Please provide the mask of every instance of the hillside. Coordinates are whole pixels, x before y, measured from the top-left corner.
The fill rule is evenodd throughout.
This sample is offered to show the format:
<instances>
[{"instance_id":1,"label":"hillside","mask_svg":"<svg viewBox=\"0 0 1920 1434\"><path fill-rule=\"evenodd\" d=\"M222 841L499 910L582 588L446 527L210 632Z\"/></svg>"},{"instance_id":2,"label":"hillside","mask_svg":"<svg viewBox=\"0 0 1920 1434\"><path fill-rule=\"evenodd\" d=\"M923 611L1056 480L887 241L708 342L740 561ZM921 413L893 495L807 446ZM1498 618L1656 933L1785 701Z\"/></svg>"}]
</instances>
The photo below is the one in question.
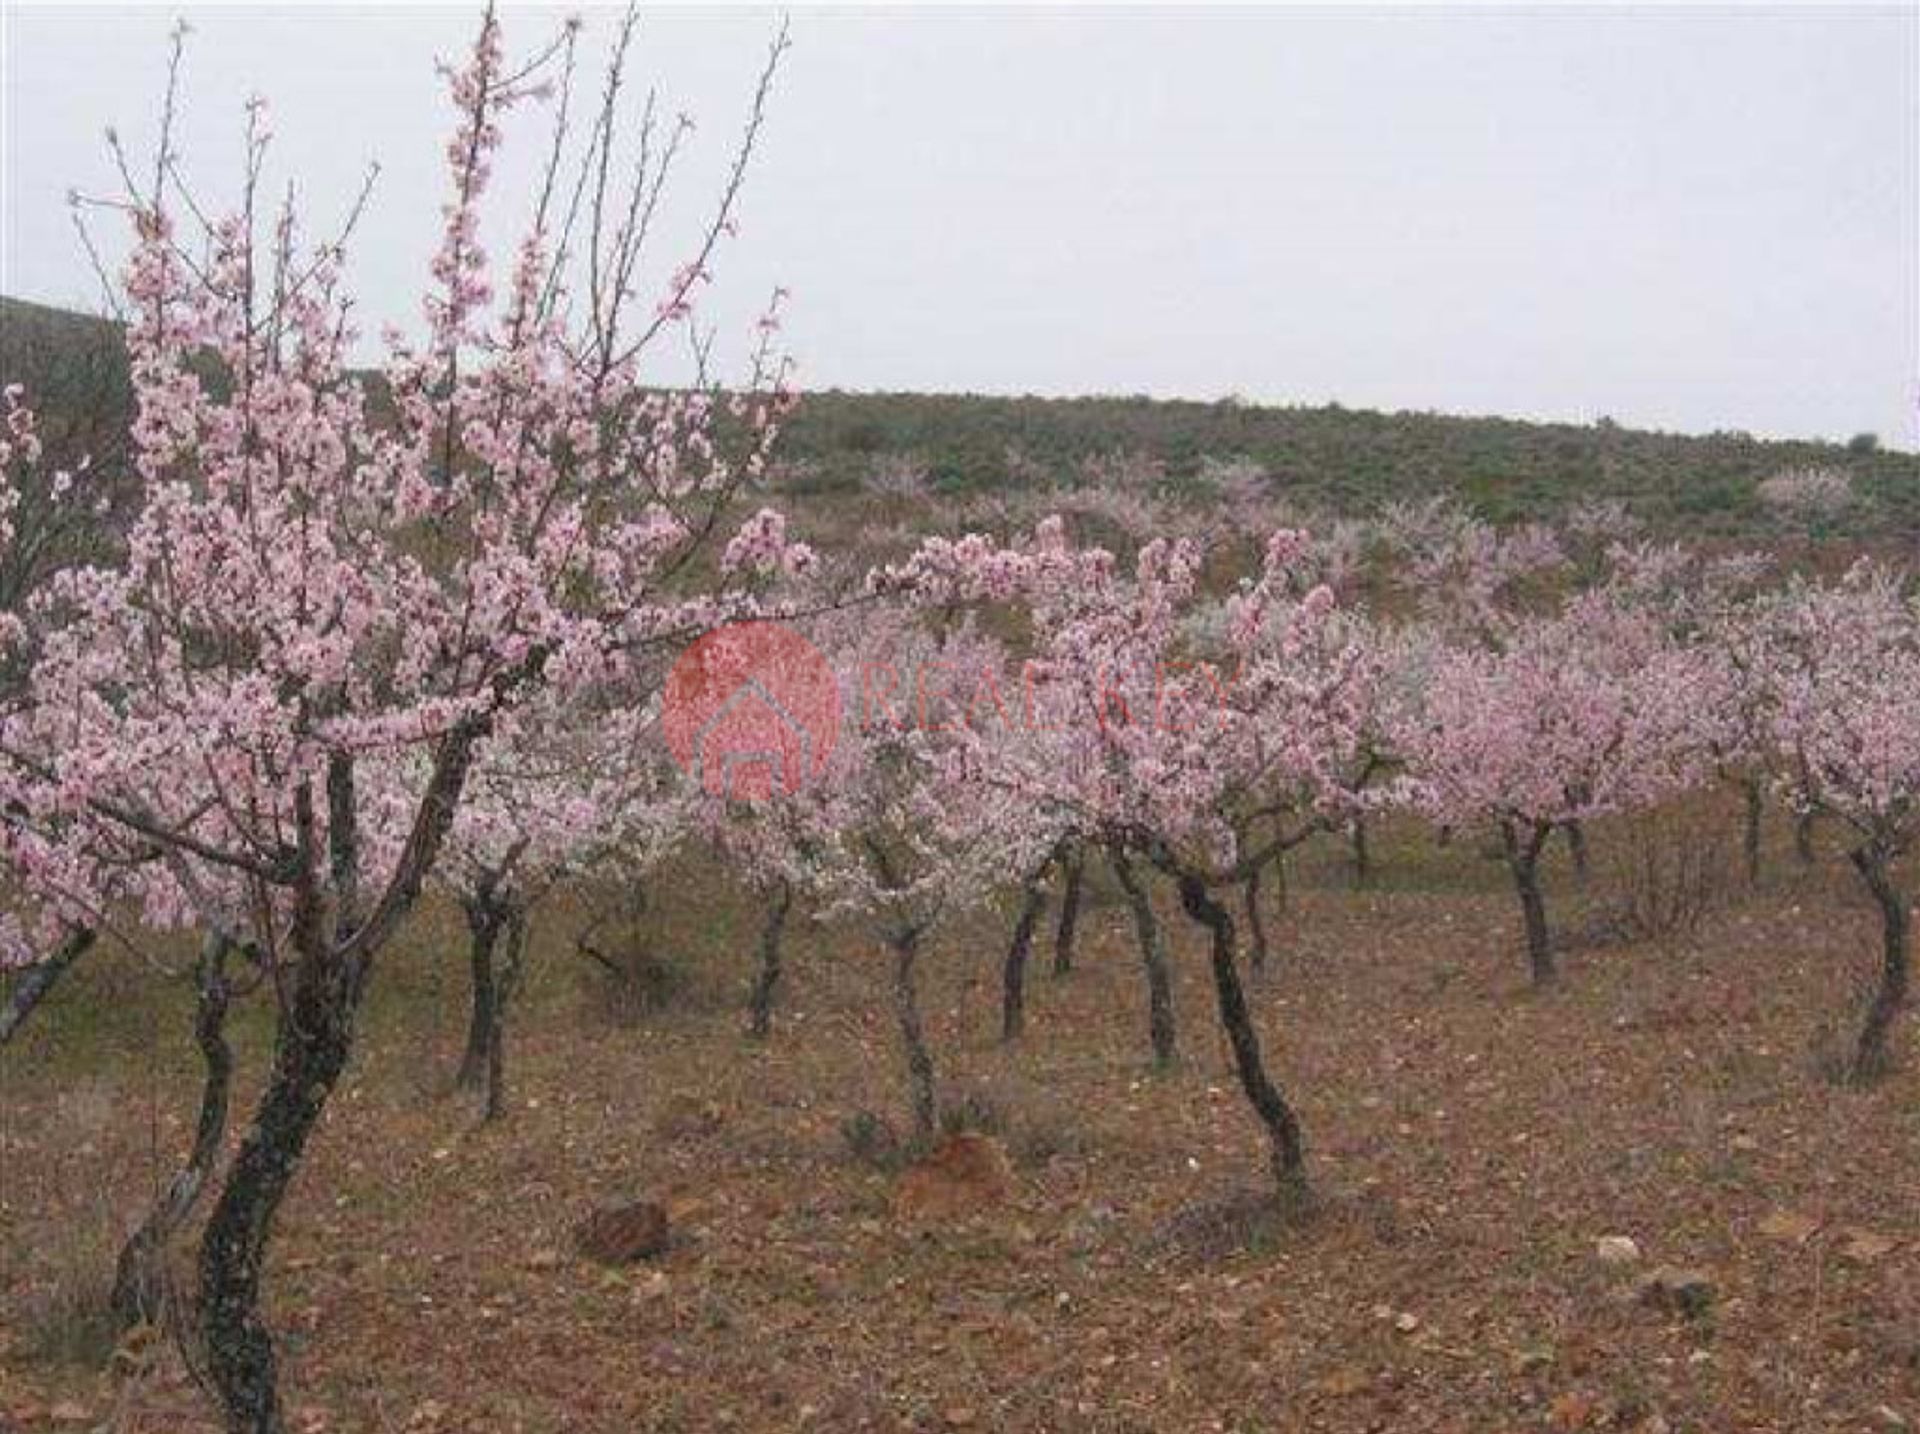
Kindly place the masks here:
<instances>
[{"instance_id":1,"label":"hillside","mask_svg":"<svg viewBox=\"0 0 1920 1434\"><path fill-rule=\"evenodd\" d=\"M1920 456L1855 444L1760 440L1738 432L1693 436L1628 429L1605 421L1589 426L1419 413L1112 397L1054 398L826 391L809 393L787 431L783 451L792 491L802 495L855 494L881 469L908 463L938 496L983 493L1013 485L1099 481L1088 466L1121 461L1174 495L1198 492L1196 480L1205 463L1241 460L1265 470L1271 484L1305 510L1360 515L1391 501L1450 494L1497 523L1555 516L1582 500L1623 499L1657 532L1756 541L1807 535L1807 520L1772 511L1757 491L1766 479L1793 469L1836 469L1850 476L1856 500L1850 509L1819 520L1816 535L1882 541L1920 536ZM0 382L24 381L37 392L52 386L55 410L90 392L124 392L123 384L104 381L97 362L111 331L103 321L19 300L0 299ZM62 373L77 352L96 355L83 384Z\"/></svg>"}]
</instances>

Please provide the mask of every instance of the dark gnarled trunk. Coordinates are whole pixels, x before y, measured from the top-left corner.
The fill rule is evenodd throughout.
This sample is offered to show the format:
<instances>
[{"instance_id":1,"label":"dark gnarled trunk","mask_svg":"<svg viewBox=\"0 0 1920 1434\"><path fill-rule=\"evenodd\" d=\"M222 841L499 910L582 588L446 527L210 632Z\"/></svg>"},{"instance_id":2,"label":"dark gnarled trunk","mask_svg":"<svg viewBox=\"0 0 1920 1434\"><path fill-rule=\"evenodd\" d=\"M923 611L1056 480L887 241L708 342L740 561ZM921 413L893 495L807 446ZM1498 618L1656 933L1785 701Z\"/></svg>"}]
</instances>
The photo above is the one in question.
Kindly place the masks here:
<instances>
[{"instance_id":1,"label":"dark gnarled trunk","mask_svg":"<svg viewBox=\"0 0 1920 1434\"><path fill-rule=\"evenodd\" d=\"M1854 1083L1866 1083L1882 1075L1889 1065L1889 1036L1899 1012L1906 1001L1910 983L1910 913L1908 903L1892 879L1890 855L1873 848L1859 848L1850 853L1851 860L1881 911L1883 927L1882 963L1879 980L1857 1040L1849 1074Z\"/></svg>"},{"instance_id":2,"label":"dark gnarled trunk","mask_svg":"<svg viewBox=\"0 0 1920 1434\"><path fill-rule=\"evenodd\" d=\"M1803 866L1813 866L1816 861L1816 851L1814 838L1816 818L1813 812L1806 812L1797 816L1794 829L1794 844L1796 857Z\"/></svg>"},{"instance_id":3,"label":"dark gnarled trunk","mask_svg":"<svg viewBox=\"0 0 1920 1434\"><path fill-rule=\"evenodd\" d=\"M483 895L462 902L469 932L470 999L468 1028L464 1052L455 1080L457 1090L478 1091L486 1084L488 1063L498 1016L499 993L497 987L496 953L507 915L490 897Z\"/></svg>"},{"instance_id":4,"label":"dark gnarled trunk","mask_svg":"<svg viewBox=\"0 0 1920 1434\"><path fill-rule=\"evenodd\" d=\"M1590 870L1589 849L1584 825L1579 819L1565 823L1565 833L1573 871L1577 880L1583 882L1588 878Z\"/></svg>"},{"instance_id":5,"label":"dark gnarled trunk","mask_svg":"<svg viewBox=\"0 0 1920 1434\"><path fill-rule=\"evenodd\" d=\"M909 1094L915 1139L924 1143L934 1135L937 1114L934 1064L924 1034L918 1002L917 963L921 933L917 927L903 927L890 934L889 942L893 956L893 1003L909 1082Z\"/></svg>"},{"instance_id":6,"label":"dark gnarled trunk","mask_svg":"<svg viewBox=\"0 0 1920 1434\"><path fill-rule=\"evenodd\" d=\"M1085 853L1077 847L1063 861L1064 878L1051 972L1057 977L1071 972L1074 962L1078 923L1082 904L1085 861Z\"/></svg>"},{"instance_id":7,"label":"dark gnarled trunk","mask_svg":"<svg viewBox=\"0 0 1920 1434\"><path fill-rule=\"evenodd\" d=\"M791 884L783 880L775 887L761 932L756 973L749 1001L749 1035L756 1040L764 1040L769 1036L775 996L782 973L782 948L784 929L793 901Z\"/></svg>"},{"instance_id":8,"label":"dark gnarled trunk","mask_svg":"<svg viewBox=\"0 0 1920 1434\"><path fill-rule=\"evenodd\" d=\"M94 944L95 932L83 929L71 932L52 953L20 974L4 1006L0 1008L0 1046L5 1046L63 976Z\"/></svg>"},{"instance_id":9,"label":"dark gnarled trunk","mask_svg":"<svg viewBox=\"0 0 1920 1434\"><path fill-rule=\"evenodd\" d=\"M1172 1065L1177 1058L1177 1034L1169 964L1162 932L1146 885L1124 848L1116 845L1110 851L1111 864L1130 911L1143 964L1148 1001L1148 1026L1154 1064L1162 1068Z\"/></svg>"},{"instance_id":10,"label":"dark gnarled trunk","mask_svg":"<svg viewBox=\"0 0 1920 1434\"><path fill-rule=\"evenodd\" d=\"M1044 913L1047 897L1043 881L1037 876L1024 885L1021 909L1015 923L1002 969L1002 1040L1007 1043L1018 1039L1024 1030L1026 972L1037 928Z\"/></svg>"},{"instance_id":11,"label":"dark gnarled trunk","mask_svg":"<svg viewBox=\"0 0 1920 1434\"><path fill-rule=\"evenodd\" d=\"M1296 1115L1280 1088L1269 1076L1238 972L1235 931L1230 913L1209 892L1202 878L1184 871L1178 877L1181 900L1188 915L1209 932L1212 970L1221 1020L1229 1039L1243 1091L1266 1130L1270 1146L1270 1164L1277 1188L1283 1199L1304 1196L1307 1188L1304 1143Z\"/></svg>"},{"instance_id":12,"label":"dark gnarled trunk","mask_svg":"<svg viewBox=\"0 0 1920 1434\"><path fill-rule=\"evenodd\" d=\"M1248 872L1243 885L1243 903L1249 935L1249 960L1253 971L1264 973L1267 969L1269 954L1269 943L1261 906L1262 871L1258 864Z\"/></svg>"},{"instance_id":13,"label":"dark gnarled trunk","mask_svg":"<svg viewBox=\"0 0 1920 1434\"><path fill-rule=\"evenodd\" d=\"M231 1434L284 1434L274 1343L259 1309L265 1256L276 1216L307 1145L351 1053L354 1028L374 956L412 908L451 826L484 721L458 724L438 742L427 787L386 888L363 911L359 896L358 833L352 759L341 752L329 758L327 780L328 821L322 837L310 787L294 789L296 843L287 884L294 897L286 935L272 1059L264 1089L202 1234L198 1265L201 1328L207 1357L206 1372Z\"/></svg>"},{"instance_id":14,"label":"dark gnarled trunk","mask_svg":"<svg viewBox=\"0 0 1920 1434\"><path fill-rule=\"evenodd\" d=\"M1744 802L1743 847L1748 884L1757 886L1761 882L1763 858L1763 787L1758 777L1748 777L1742 783Z\"/></svg>"},{"instance_id":15,"label":"dark gnarled trunk","mask_svg":"<svg viewBox=\"0 0 1920 1434\"><path fill-rule=\"evenodd\" d=\"M168 1247L193 1212L216 1163L226 1134L234 1060L224 1034L231 993L224 966L232 944L217 933L205 939L196 972L197 994L195 1036L205 1070L194 1140L187 1160L119 1254L110 1302L116 1318L126 1328L142 1322L159 1323L167 1311L170 1293L164 1262Z\"/></svg>"},{"instance_id":16,"label":"dark gnarled trunk","mask_svg":"<svg viewBox=\"0 0 1920 1434\"><path fill-rule=\"evenodd\" d=\"M1353 879L1356 889L1366 889L1371 885L1374 869L1370 845L1369 827L1364 814L1355 814L1348 825L1353 868Z\"/></svg>"},{"instance_id":17,"label":"dark gnarled trunk","mask_svg":"<svg viewBox=\"0 0 1920 1434\"><path fill-rule=\"evenodd\" d=\"M491 1023L487 1034L485 1096L482 1120L490 1122L504 1115L506 1107L506 1086L504 1070L504 1035L509 1007L521 980L530 927L527 913L523 906L510 906L504 921L503 940L499 945L500 959L495 975Z\"/></svg>"},{"instance_id":18,"label":"dark gnarled trunk","mask_svg":"<svg viewBox=\"0 0 1920 1434\"><path fill-rule=\"evenodd\" d=\"M269 1078L251 1124L236 1153L202 1239L199 1266L202 1323L210 1376L233 1434L283 1434L275 1349L258 1307L264 1259L274 1220L305 1148L350 1054L354 1022L364 993L365 964L316 942L298 955L277 1028Z\"/></svg>"},{"instance_id":19,"label":"dark gnarled trunk","mask_svg":"<svg viewBox=\"0 0 1920 1434\"><path fill-rule=\"evenodd\" d=\"M1523 835L1515 821L1502 823L1501 831L1506 857L1522 907L1524 937L1531 975L1536 987L1550 984L1558 977L1539 876L1539 856L1551 827L1535 824Z\"/></svg>"}]
</instances>

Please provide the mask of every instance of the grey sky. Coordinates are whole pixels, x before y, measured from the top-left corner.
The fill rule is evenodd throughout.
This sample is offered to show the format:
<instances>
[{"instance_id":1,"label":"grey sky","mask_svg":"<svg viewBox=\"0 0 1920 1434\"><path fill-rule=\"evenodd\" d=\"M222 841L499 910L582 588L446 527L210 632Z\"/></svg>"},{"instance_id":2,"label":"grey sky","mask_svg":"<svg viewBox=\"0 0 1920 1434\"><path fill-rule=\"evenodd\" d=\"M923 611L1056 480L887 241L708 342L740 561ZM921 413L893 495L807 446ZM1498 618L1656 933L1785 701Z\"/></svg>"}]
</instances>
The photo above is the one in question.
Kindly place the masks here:
<instances>
[{"instance_id":1,"label":"grey sky","mask_svg":"<svg viewBox=\"0 0 1920 1434\"><path fill-rule=\"evenodd\" d=\"M1920 443L1920 9L1869 11L801 10L745 205L743 234L723 256L719 316L733 333L776 282L795 291L787 332L807 386L1054 393L1127 392L1591 419L1682 429L1839 436L1870 429L1902 448ZM445 107L430 64L468 36L474 12L449 9L188 9L190 170L217 194L236 156L238 101L255 90L273 101L279 174L298 174L315 215L344 207L369 157L386 167L352 267L369 320L409 320L437 212ZM49 302L90 304L94 288L63 206L67 188L108 188L102 126L150 136L171 10L9 6L5 22L1 289ZM769 11L662 11L645 21L643 71L702 122L681 222L718 179L774 17ZM550 31L558 11L509 10L508 41L525 48ZM522 127L501 186L527 186L538 132ZM588 30L604 38L616 15L593 9Z\"/></svg>"}]
</instances>

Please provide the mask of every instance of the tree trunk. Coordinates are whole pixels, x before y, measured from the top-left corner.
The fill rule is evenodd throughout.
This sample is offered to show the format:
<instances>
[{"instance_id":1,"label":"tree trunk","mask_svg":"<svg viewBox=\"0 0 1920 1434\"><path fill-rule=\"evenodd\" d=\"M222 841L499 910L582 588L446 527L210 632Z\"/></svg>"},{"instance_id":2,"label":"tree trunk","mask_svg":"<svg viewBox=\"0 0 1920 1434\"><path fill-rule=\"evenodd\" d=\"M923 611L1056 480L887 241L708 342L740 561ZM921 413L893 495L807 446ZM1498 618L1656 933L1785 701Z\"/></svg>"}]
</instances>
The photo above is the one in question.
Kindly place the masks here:
<instances>
[{"instance_id":1,"label":"tree trunk","mask_svg":"<svg viewBox=\"0 0 1920 1434\"><path fill-rule=\"evenodd\" d=\"M1162 933L1149 893L1123 847L1116 845L1110 849L1111 864L1130 908L1146 978L1149 1032L1154 1065L1164 1069L1177 1060L1177 1036L1169 965Z\"/></svg>"},{"instance_id":2,"label":"tree trunk","mask_svg":"<svg viewBox=\"0 0 1920 1434\"><path fill-rule=\"evenodd\" d=\"M226 1133L234 1061L224 1033L231 994L224 967L231 947L226 937L215 934L205 938L196 972L197 994L195 1034L205 1070L194 1141L187 1160L145 1219L122 1248L116 1266L110 1306L124 1329L144 1322L158 1324L165 1314L171 1292L164 1266L165 1252L193 1211L218 1158Z\"/></svg>"},{"instance_id":3,"label":"tree trunk","mask_svg":"<svg viewBox=\"0 0 1920 1434\"><path fill-rule=\"evenodd\" d=\"M782 879L775 890L760 937L757 974L751 991L749 1033L754 1040L764 1040L769 1036L775 994L782 974L782 937L793 900L793 890L789 883Z\"/></svg>"},{"instance_id":4,"label":"tree trunk","mask_svg":"<svg viewBox=\"0 0 1920 1434\"><path fill-rule=\"evenodd\" d=\"M1244 907L1250 940L1249 951L1250 966L1255 972L1264 973L1268 966L1269 943L1260 905L1261 872L1257 864L1248 874L1244 883Z\"/></svg>"},{"instance_id":5,"label":"tree trunk","mask_svg":"<svg viewBox=\"0 0 1920 1434\"><path fill-rule=\"evenodd\" d=\"M0 1007L0 1047L4 1047L33 1011L75 962L92 947L96 934L90 930L75 930L46 959L28 968L20 974L4 1007Z\"/></svg>"},{"instance_id":6,"label":"tree trunk","mask_svg":"<svg viewBox=\"0 0 1920 1434\"><path fill-rule=\"evenodd\" d=\"M1813 866L1816 861L1816 853L1814 843L1815 815L1810 811L1797 816L1795 825L1794 842L1796 856L1803 866Z\"/></svg>"},{"instance_id":7,"label":"tree trunk","mask_svg":"<svg viewBox=\"0 0 1920 1434\"><path fill-rule=\"evenodd\" d=\"M935 1070L925 1038L919 1010L916 971L920 934L919 929L910 927L895 932L890 941L894 955L893 992L895 1010L908 1076L915 1138L921 1142L931 1140L936 1126Z\"/></svg>"},{"instance_id":8,"label":"tree trunk","mask_svg":"<svg viewBox=\"0 0 1920 1434\"><path fill-rule=\"evenodd\" d=\"M1055 943L1052 973L1056 976L1070 974L1073 965L1077 928L1082 900L1085 859L1084 852L1077 846L1063 862L1064 880Z\"/></svg>"},{"instance_id":9,"label":"tree trunk","mask_svg":"<svg viewBox=\"0 0 1920 1434\"><path fill-rule=\"evenodd\" d=\"M1025 884L1022 906L1013 931L1003 965L1002 980L1002 1042L1010 1042L1020 1038L1024 1025L1026 971L1036 930L1044 912L1047 896L1044 884L1037 876Z\"/></svg>"},{"instance_id":10,"label":"tree trunk","mask_svg":"<svg viewBox=\"0 0 1920 1434\"><path fill-rule=\"evenodd\" d=\"M1370 851L1368 826L1364 815L1356 814L1351 820L1349 831L1353 865L1354 884L1357 889L1365 889L1372 883L1373 865Z\"/></svg>"},{"instance_id":11,"label":"tree trunk","mask_svg":"<svg viewBox=\"0 0 1920 1434\"><path fill-rule=\"evenodd\" d=\"M497 1016L498 996L494 958L505 917L492 900L484 896L463 901L470 937L470 1020L464 1053L455 1080L455 1088L464 1091L481 1091L487 1080L487 1068Z\"/></svg>"},{"instance_id":12,"label":"tree trunk","mask_svg":"<svg viewBox=\"0 0 1920 1434\"><path fill-rule=\"evenodd\" d=\"M1521 902L1527 955L1533 982L1537 987L1552 984L1557 974L1538 871L1539 855L1550 827L1535 826L1523 842L1513 822L1503 822L1502 833L1507 859Z\"/></svg>"},{"instance_id":13,"label":"tree trunk","mask_svg":"<svg viewBox=\"0 0 1920 1434\"><path fill-rule=\"evenodd\" d=\"M1200 877L1182 871L1178 878L1182 903L1188 915L1211 933L1211 962L1221 1022L1229 1038L1243 1091L1266 1130L1270 1145L1270 1161L1278 1192L1283 1199L1303 1198L1307 1191L1304 1143L1295 1113L1277 1085L1269 1077L1238 973L1234 925L1227 909L1212 898Z\"/></svg>"},{"instance_id":14,"label":"tree trunk","mask_svg":"<svg viewBox=\"0 0 1920 1434\"><path fill-rule=\"evenodd\" d=\"M284 1427L277 1388L277 1364L273 1340L258 1311L263 1261L275 1218L301 1156L350 1054L354 1022L364 993L366 960L343 956L317 935L308 935L298 955L277 1025L271 1071L252 1122L237 1151L203 1235L199 1258L200 1301L209 1377L222 1404L230 1434L282 1434Z\"/></svg>"},{"instance_id":15,"label":"tree trunk","mask_svg":"<svg viewBox=\"0 0 1920 1434\"><path fill-rule=\"evenodd\" d=\"M521 978L529 930L528 917L524 908L516 905L508 908L501 925L505 940L502 961L495 975L491 1020L487 1040L484 1122L495 1121L505 1113L506 1093L504 1074L504 1032L508 1010Z\"/></svg>"},{"instance_id":16,"label":"tree trunk","mask_svg":"<svg viewBox=\"0 0 1920 1434\"><path fill-rule=\"evenodd\" d=\"M1889 1065L1888 1039L1891 1028L1907 996L1910 979L1910 915L1908 905L1889 872L1889 858L1877 849L1861 848L1850 853L1851 860L1881 910L1883 925L1883 954L1880 980L1860 1032L1850 1072L1851 1081L1862 1085L1882 1075Z\"/></svg>"},{"instance_id":17,"label":"tree trunk","mask_svg":"<svg viewBox=\"0 0 1920 1434\"><path fill-rule=\"evenodd\" d=\"M1565 831L1572 867L1576 879L1584 883L1590 872L1589 853L1584 824L1577 820L1565 823Z\"/></svg>"},{"instance_id":18,"label":"tree trunk","mask_svg":"<svg viewBox=\"0 0 1920 1434\"><path fill-rule=\"evenodd\" d=\"M1763 805L1763 791L1761 781L1756 777L1748 777L1742 783L1744 799L1744 823L1743 840L1745 863L1749 884L1755 886L1760 883L1762 871Z\"/></svg>"}]
</instances>

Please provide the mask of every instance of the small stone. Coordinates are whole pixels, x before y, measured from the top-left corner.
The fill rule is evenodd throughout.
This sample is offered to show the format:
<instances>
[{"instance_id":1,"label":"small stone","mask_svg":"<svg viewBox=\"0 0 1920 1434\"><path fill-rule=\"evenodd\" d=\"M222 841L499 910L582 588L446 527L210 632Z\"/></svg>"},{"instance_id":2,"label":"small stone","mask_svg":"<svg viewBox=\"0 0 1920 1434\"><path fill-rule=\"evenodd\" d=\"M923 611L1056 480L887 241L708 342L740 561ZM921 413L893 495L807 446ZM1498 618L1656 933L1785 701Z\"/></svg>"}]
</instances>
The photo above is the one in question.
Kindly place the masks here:
<instances>
[{"instance_id":1,"label":"small stone","mask_svg":"<svg viewBox=\"0 0 1920 1434\"><path fill-rule=\"evenodd\" d=\"M1871 1265L1881 1261L1897 1247L1897 1243L1886 1237L1865 1229L1854 1227L1842 1231L1839 1236L1838 1253L1842 1259L1857 1265Z\"/></svg>"},{"instance_id":2,"label":"small stone","mask_svg":"<svg viewBox=\"0 0 1920 1434\"><path fill-rule=\"evenodd\" d=\"M1410 1334L1419 1329L1421 1322L1419 1317L1411 1312L1402 1312L1394 1318L1394 1326L1401 1334Z\"/></svg>"},{"instance_id":3,"label":"small stone","mask_svg":"<svg viewBox=\"0 0 1920 1434\"><path fill-rule=\"evenodd\" d=\"M1524 1376L1540 1372L1552 1366L1555 1358L1553 1349L1537 1346L1520 1351L1513 1360L1514 1373Z\"/></svg>"},{"instance_id":4,"label":"small stone","mask_svg":"<svg viewBox=\"0 0 1920 1434\"><path fill-rule=\"evenodd\" d=\"M1554 1428L1561 1430L1576 1430L1586 1427L1597 1409L1597 1402L1592 1395L1581 1391L1570 1391L1560 1395L1553 1400L1549 1408L1549 1418Z\"/></svg>"},{"instance_id":5,"label":"small stone","mask_svg":"<svg viewBox=\"0 0 1920 1434\"><path fill-rule=\"evenodd\" d=\"M1615 1235L1602 1237L1595 1242L1595 1253L1600 1263L1614 1267L1623 1267L1637 1263L1641 1257L1641 1251L1636 1241L1629 1237Z\"/></svg>"},{"instance_id":6,"label":"small stone","mask_svg":"<svg viewBox=\"0 0 1920 1434\"><path fill-rule=\"evenodd\" d=\"M525 1262L526 1266L529 1270L540 1272L552 1271L561 1265L562 1257L558 1251L550 1249L540 1249L529 1254Z\"/></svg>"},{"instance_id":7,"label":"small stone","mask_svg":"<svg viewBox=\"0 0 1920 1434\"><path fill-rule=\"evenodd\" d=\"M1332 1372L1318 1383L1323 1393L1336 1397L1350 1397L1364 1392L1371 1385L1371 1378L1365 1370L1355 1366L1346 1366Z\"/></svg>"},{"instance_id":8,"label":"small stone","mask_svg":"<svg viewBox=\"0 0 1920 1434\"><path fill-rule=\"evenodd\" d=\"M935 1222L967 1217L1011 1203L1016 1189L1011 1164L1002 1143L984 1134L967 1132L948 1136L933 1152L904 1171L895 1184L893 1203L895 1214L904 1219Z\"/></svg>"},{"instance_id":9,"label":"small stone","mask_svg":"<svg viewBox=\"0 0 1920 1434\"><path fill-rule=\"evenodd\" d=\"M1820 1230L1820 1221L1791 1211L1781 1210L1772 1213L1759 1222L1757 1228L1759 1233L1766 1238L1784 1243L1803 1245Z\"/></svg>"},{"instance_id":10,"label":"small stone","mask_svg":"<svg viewBox=\"0 0 1920 1434\"><path fill-rule=\"evenodd\" d=\"M946 1410L944 1416L946 1424L952 1428L965 1428L973 1426L976 1422L977 1416L970 1407L958 1406Z\"/></svg>"},{"instance_id":11,"label":"small stone","mask_svg":"<svg viewBox=\"0 0 1920 1434\"><path fill-rule=\"evenodd\" d=\"M46 1415L49 1421L56 1424L83 1424L91 1421L92 1415L86 1406L72 1400L64 1400L53 1405Z\"/></svg>"},{"instance_id":12,"label":"small stone","mask_svg":"<svg viewBox=\"0 0 1920 1434\"><path fill-rule=\"evenodd\" d=\"M666 1210L656 1202L643 1200L623 1206L597 1211L580 1224L575 1231L575 1244L582 1255L600 1264L614 1266L626 1264L663 1253L669 1242L669 1224Z\"/></svg>"}]
</instances>

